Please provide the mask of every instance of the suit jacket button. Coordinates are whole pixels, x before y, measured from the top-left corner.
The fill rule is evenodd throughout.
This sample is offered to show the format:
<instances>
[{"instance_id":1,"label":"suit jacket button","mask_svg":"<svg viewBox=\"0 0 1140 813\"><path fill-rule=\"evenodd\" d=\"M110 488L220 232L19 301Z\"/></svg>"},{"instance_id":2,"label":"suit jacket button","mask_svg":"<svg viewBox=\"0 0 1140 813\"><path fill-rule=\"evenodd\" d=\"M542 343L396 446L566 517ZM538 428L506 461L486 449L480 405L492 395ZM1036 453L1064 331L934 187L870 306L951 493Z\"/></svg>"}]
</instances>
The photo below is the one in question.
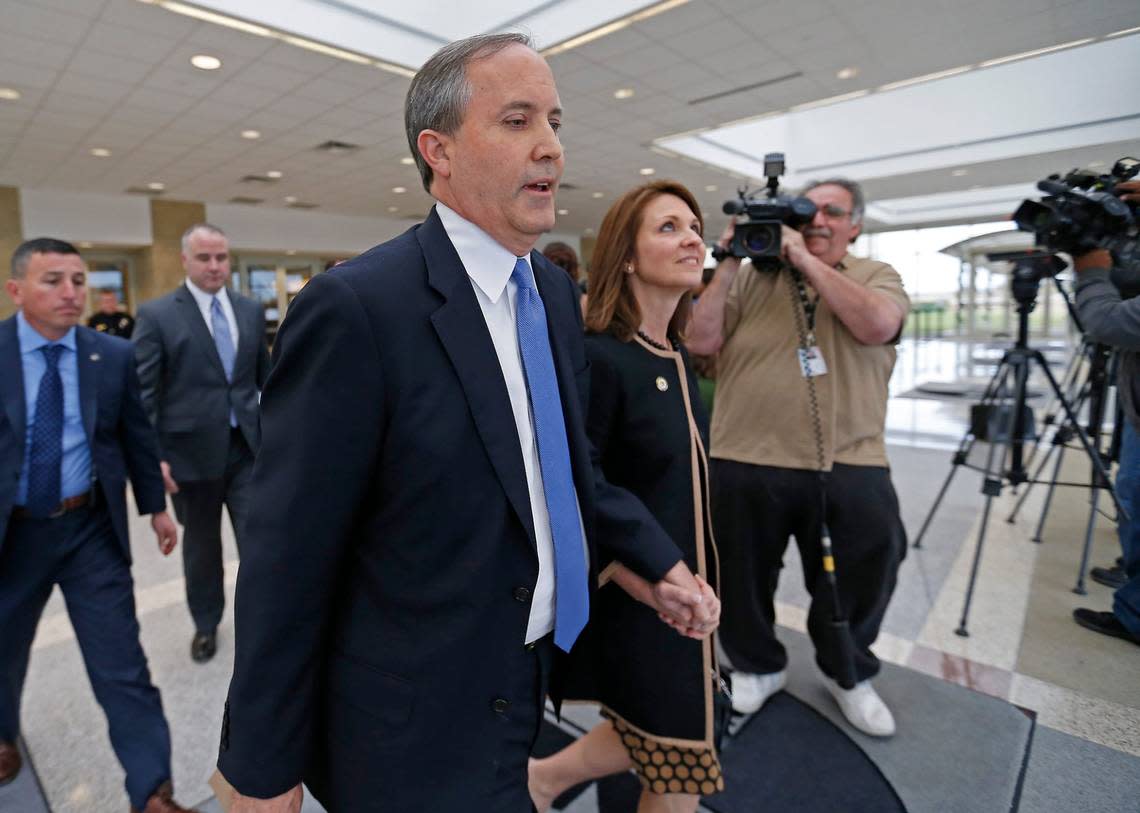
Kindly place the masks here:
<instances>
[{"instance_id":1,"label":"suit jacket button","mask_svg":"<svg viewBox=\"0 0 1140 813\"><path fill-rule=\"evenodd\" d=\"M509 701L502 698L498 698L493 701L492 706L493 711L500 714L504 714L508 709L510 705Z\"/></svg>"},{"instance_id":2,"label":"suit jacket button","mask_svg":"<svg viewBox=\"0 0 1140 813\"><path fill-rule=\"evenodd\" d=\"M531 591L525 587L518 587L513 592L514 599L520 602L525 603L529 601L531 596Z\"/></svg>"}]
</instances>

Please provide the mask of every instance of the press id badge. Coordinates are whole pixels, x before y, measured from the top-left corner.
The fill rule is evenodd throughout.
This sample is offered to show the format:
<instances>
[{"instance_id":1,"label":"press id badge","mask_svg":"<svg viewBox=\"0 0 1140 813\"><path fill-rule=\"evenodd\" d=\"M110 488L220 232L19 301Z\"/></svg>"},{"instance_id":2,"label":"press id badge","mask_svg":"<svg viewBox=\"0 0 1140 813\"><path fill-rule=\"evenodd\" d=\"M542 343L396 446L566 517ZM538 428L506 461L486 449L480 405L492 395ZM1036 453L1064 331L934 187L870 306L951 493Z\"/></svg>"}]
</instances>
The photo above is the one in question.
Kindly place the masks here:
<instances>
[{"instance_id":1,"label":"press id badge","mask_svg":"<svg viewBox=\"0 0 1140 813\"><path fill-rule=\"evenodd\" d=\"M802 373L805 378L810 378L823 375L827 373L827 365L818 346L814 345L808 348L798 348L797 353Z\"/></svg>"}]
</instances>

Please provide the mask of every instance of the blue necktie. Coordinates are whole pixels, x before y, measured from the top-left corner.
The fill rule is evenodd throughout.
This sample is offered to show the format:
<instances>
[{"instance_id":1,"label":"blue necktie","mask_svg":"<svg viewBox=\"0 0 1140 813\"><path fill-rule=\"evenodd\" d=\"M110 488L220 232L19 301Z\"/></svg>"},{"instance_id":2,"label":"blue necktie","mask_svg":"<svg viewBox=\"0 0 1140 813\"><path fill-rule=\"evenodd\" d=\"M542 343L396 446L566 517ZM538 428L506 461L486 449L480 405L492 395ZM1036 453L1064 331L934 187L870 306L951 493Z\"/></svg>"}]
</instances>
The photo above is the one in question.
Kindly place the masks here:
<instances>
[{"instance_id":1,"label":"blue necktie","mask_svg":"<svg viewBox=\"0 0 1140 813\"><path fill-rule=\"evenodd\" d=\"M64 418L63 387L58 365L64 346L57 344L49 344L41 348L46 361L46 368L40 382L37 396L29 457L28 486L25 508L34 516L47 516L56 510L61 500L61 474L63 454L63 428Z\"/></svg>"},{"instance_id":2,"label":"blue necktie","mask_svg":"<svg viewBox=\"0 0 1140 813\"><path fill-rule=\"evenodd\" d=\"M232 383L234 365L236 352L228 321L221 306L218 296L216 294L212 299L210 308L213 333L216 348L222 363L227 382ZM230 415L230 426L238 426L236 416L231 406Z\"/></svg>"},{"instance_id":3,"label":"blue necktie","mask_svg":"<svg viewBox=\"0 0 1140 813\"><path fill-rule=\"evenodd\" d=\"M572 476L566 431L547 328L546 314L526 259L518 258L512 276L517 286L517 333L530 398L541 472L554 548L556 601L554 643L564 651L569 651L588 620L589 606L586 559Z\"/></svg>"},{"instance_id":4,"label":"blue necktie","mask_svg":"<svg viewBox=\"0 0 1140 813\"><path fill-rule=\"evenodd\" d=\"M211 317L214 340L225 374L227 381L232 381L233 370L236 353L229 325L216 294L211 301Z\"/></svg>"}]
</instances>

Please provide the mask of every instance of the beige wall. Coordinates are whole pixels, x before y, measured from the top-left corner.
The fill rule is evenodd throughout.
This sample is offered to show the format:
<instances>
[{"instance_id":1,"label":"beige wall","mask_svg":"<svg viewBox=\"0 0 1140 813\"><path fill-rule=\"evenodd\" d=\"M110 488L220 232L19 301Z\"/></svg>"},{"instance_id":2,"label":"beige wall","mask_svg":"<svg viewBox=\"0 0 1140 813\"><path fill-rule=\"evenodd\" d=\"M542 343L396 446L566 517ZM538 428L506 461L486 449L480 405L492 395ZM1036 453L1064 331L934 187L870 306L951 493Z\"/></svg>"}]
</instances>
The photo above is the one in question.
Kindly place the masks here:
<instances>
[{"instance_id":1,"label":"beige wall","mask_svg":"<svg viewBox=\"0 0 1140 813\"><path fill-rule=\"evenodd\" d=\"M19 190L13 187L0 186L0 264L0 279L7 280L9 275L9 264L12 255L23 239L22 232ZM15 308L6 293L0 296L0 318L6 318L15 313Z\"/></svg>"},{"instance_id":2,"label":"beige wall","mask_svg":"<svg viewBox=\"0 0 1140 813\"><path fill-rule=\"evenodd\" d=\"M187 228L206 219L205 206L199 202L151 200L152 245L140 252L136 262L134 286L136 306L169 292L182 283L185 276L181 261L181 236Z\"/></svg>"}]
</instances>

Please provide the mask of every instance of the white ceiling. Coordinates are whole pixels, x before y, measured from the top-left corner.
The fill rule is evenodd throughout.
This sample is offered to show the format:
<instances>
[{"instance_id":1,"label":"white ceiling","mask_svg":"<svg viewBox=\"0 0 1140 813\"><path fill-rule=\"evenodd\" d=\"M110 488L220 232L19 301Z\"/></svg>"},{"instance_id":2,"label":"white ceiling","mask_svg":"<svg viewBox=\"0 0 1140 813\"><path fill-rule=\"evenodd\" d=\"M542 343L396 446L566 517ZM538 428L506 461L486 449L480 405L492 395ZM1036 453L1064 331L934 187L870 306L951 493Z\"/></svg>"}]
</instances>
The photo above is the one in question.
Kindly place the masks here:
<instances>
[{"instance_id":1,"label":"white ceiling","mask_svg":"<svg viewBox=\"0 0 1140 813\"><path fill-rule=\"evenodd\" d=\"M321 211L380 216L421 216L429 205L413 167L399 163L408 153L402 129L402 104L409 80L374 67L347 62L279 41L203 22L134 0L0 0L0 85L20 91L19 101L0 101L0 184L116 194L154 181L165 183L167 198L223 202L237 196L264 198L264 206L284 206L287 195L319 206ZM564 136L568 164L558 205L570 211L557 224L560 232L594 229L614 197L645 179L638 171L645 166L690 185L717 229L720 204L739 182L730 172L650 150L656 139L941 70L1140 25L1138 0L863 0L693 0L551 58L566 114ZM908 208L893 199L1031 183L1049 173L1140 151L1140 130L1106 144L1073 145L997 160L982 157L957 164L967 175L912 167L864 178L869 198L890 212ZM1008 120L1017 120L1022 102L1111 118L1117 110L1088 111L1044 82L1033 91L988 95ZM422 31L433 31L449 3L401 5L400 21L419 20ZM206 73L190 67L188 58L201 52L222 58L222 69ZM328 155L313 148L330 139L361 145L353 154ZM791 74L794 78L703 102L695 100ZM243 176L283 171L276 183L242 183ZM836 70L849 64L860 68L855 80L837 80ZM920 108L898 123L905 144L908 124L928 114ZM826 135L838 145L857 133L835 124L837 131ZM633 87L633 98L619 102L612 92ZM257 142L240 138L249 127L263 133ZM91 156L96 146L112 150L109 159ZM930 218L939 222L969 220L968 216ZM1117 41L1137 49L1137 36ZM346 8L349 0L322 3Z\"/></svg>"}]
</instances>

